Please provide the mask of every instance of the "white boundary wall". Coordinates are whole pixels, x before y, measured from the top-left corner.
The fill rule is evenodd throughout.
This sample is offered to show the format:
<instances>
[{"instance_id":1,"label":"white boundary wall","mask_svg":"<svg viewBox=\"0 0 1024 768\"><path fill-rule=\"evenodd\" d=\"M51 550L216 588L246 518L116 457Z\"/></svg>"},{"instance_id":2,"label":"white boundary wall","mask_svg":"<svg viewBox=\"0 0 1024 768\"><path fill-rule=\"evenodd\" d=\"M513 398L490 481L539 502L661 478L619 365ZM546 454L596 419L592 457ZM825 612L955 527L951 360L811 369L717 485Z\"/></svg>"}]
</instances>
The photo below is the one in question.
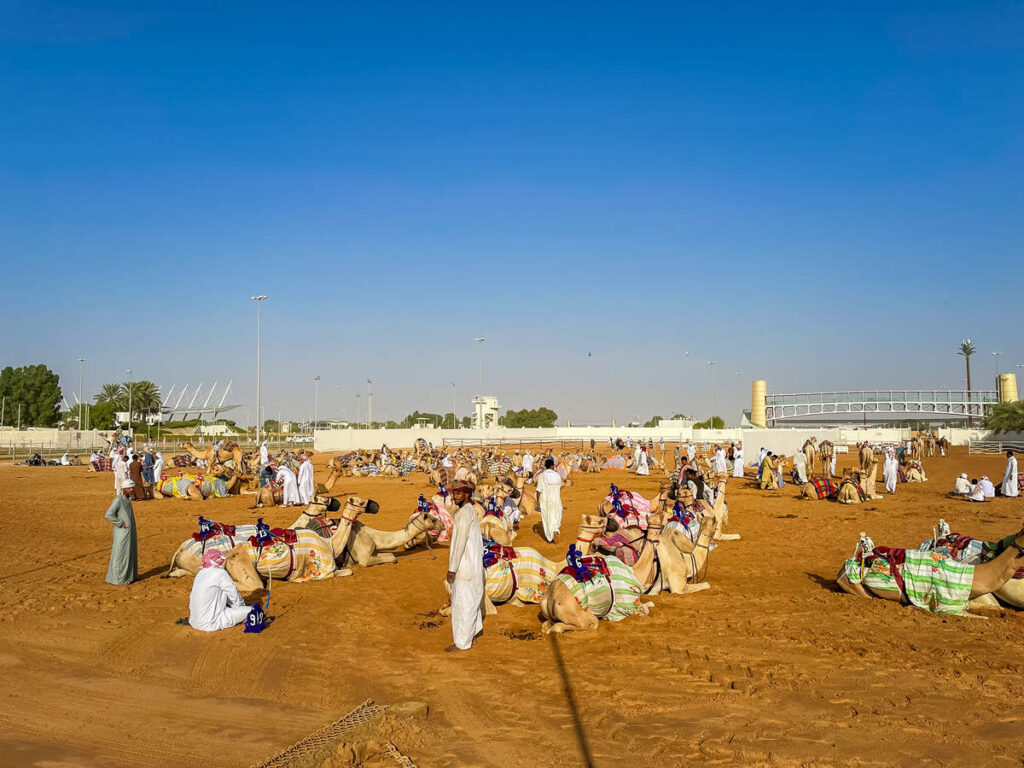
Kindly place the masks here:
<instances>
[{"instance_id":1,"label":"white boundary wall","mask_svg":"<svg viewBox=\"0 0 1024 768\"><path fill-rule=\"evenodd\" d=\"M16 448L67 449L73 451L81 451L103 446L107 444L101 436L101 430L62 430L55 428L29 428L21 430L5 427L0 430L0 448ZM110 434L109 429L103 433Z\"/></svg>"},{"instance_id":2,"label":"white boundary wall","mask_svg":"<svg viewBox=\"0 0 1024 768\"><path fill-rule=\"evenodd\" d=\"M350 450L379 448L383 443L392 448L410 448L419 437L436 446L447 444L489 444L567 440L604 443L610 438L663 439L667 442L690 442L705 443L743 441L748 460L762 448L789 456L799 451L806 439L814 435L819 441L828 440L839 446L853 445L866 440L871 444L900 442L909 439L911 430L898 428L860 428L852 426L832 429L802 427L763 429L729 429L707 430L678 427L631 428L627 427L558 427L547 429L509 429L497 427L483 430L420 428L389 430L317 430L314 435L314 449L323 452L345 452ZM942 429L938 434L945 435L953 445L965 445L971 440L1000 439L986 430ZM1003 439L1015 439L1007 434Z\"/></svg>"}]
</instances>

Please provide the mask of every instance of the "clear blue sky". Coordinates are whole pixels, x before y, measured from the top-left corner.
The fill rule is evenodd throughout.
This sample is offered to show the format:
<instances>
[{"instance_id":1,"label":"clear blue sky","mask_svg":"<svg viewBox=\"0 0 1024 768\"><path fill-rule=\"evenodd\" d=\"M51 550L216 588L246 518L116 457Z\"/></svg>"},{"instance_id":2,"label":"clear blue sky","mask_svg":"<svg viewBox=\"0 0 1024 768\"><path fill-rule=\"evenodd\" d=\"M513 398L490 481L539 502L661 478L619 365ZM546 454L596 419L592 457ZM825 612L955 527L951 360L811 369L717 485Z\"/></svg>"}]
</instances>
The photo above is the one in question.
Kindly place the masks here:
<instances>
[{"instance_id":1,"label":"clear blue sky","mask_svg":"<svg viewBox=\"0 0 1024 768\"><path fill-rule=\"evenodd\" d=\"M132 370L161 384L233 379L239 401L255 400L255 293L265 293L264 400L268 416L308 417L314 376L321 375L321 414L352 413L367 376L375 380L375 415L450 409L453 380L464 414L479 374L474 336L484 335L484 386L510 408L547 405L578 422L708 412L709 359L717 360L716 409L732 420L755 375L776 391L911 386L960 388L963 364L954 349L964 335L977 342L978 387L991 385L996 350L1004 367L1024 362L1020 320L1024 150L1024 6L1018 3L719 3L702 11L666 4L301 4L289 3L53 4L5 2L0 5L0 303L0 365L45 362L60 373L68 394L78 386L77 357L87 357L87 392Z\"/></svg>"}]
</instances>

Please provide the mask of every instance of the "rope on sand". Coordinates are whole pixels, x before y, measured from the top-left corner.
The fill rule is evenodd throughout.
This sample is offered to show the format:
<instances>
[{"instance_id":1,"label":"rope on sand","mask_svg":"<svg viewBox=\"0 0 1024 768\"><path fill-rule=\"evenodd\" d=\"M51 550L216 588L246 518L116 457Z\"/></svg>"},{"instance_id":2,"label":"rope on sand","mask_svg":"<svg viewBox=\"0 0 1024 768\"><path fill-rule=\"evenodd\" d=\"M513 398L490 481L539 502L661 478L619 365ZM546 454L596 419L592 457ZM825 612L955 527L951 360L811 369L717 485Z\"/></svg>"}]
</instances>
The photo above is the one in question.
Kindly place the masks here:
<instances>
[{"instance_id":1,"label":"rope on sand","mask_svg":"<svg viewBox=\"0 0 1024 768\"><path fill-rule=\"evenodd\" d=\"M388 707L374 704L372 699L367 699L347 715L302 739L278 754L257 764L252 768L284 768L303 758L311 758L331 742L355 730L361 726L381 716L387 711ZM416 768L413 762L399 751L392 742L388 741L384 744L385 751L395 763L406 768Z\"/></svg>"}]
</instances>

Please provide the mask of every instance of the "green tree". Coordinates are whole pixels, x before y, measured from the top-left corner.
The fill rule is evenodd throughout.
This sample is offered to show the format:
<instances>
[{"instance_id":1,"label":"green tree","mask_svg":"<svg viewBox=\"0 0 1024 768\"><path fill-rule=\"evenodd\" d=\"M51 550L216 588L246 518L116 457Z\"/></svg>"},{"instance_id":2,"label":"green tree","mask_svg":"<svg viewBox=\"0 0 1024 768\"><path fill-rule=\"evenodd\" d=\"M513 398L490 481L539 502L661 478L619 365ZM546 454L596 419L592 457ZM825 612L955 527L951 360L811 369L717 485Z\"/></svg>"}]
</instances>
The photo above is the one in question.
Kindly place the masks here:
<instances>
[{"instance_id":1,"label":"green tree","mask_svg":"<svg viewBox=\"0 0 1024 768\"><path fill-rule=\"evenodd\" d=\"M280 429L280 422L272 419L266 419L263 424L263 433L278 433Z\"/></svg>"},{"instance_id":2,"label":"green tree","mask_svg":"<svg viewBox=\"0 0 1024 768\"><path fill-rule=\"evenodd\" d=\"M120 406L122 396L125 392L122 384L113 384L109 383L103 385L100 392L94 397L96 404L109 403L117 407Z\"/></svg>"},{"instance_id":3,"label":"green tree","mask_svg":"<svg viewBox=\"0 0 1024 768\"><path fill-rule=\"evenodd\" d=\"M417 410L407 416L396 426L399 428L411 428L416 426L421 420L425 420L427 424L432 426L435 424L441 424L444 418L440 414L428 412L421 412Z\"/></svg>"},{"instance_id":4,"label":"green tree","mask_svg":"<svg viewBox=\"0 0 1024 768\"><path fill-rule=\"evenodd\" d=\"M651 417L648 421L644 423L643 427L657 427L659 422L664 419L661 415L656 415Z\"/></svg>"},{"instance_id":5,"label":"green tree","mask_svg":"<svg viewBox=\"0 0 1024 768\"><path fill-rule=\"evenodd\" d=\"M9 366L0 371L0 397L6 398L6 410L5 423L17 425L17 415L20 405L21 417L20 422L22 426L52 427L58 425L60 414L59 404L62 398L58 376L45 365L40 364L15 368Z\"/></svg>"},{"instance_id":6,"label":"green tree","mask_svg":"<svg viewBox=\"0 0 1024 768\"><path fill-rule=\"evenodd\" d=\"M145 380L131 382L131 401L132 410L135 416L143 416L160 411L161 401L159 390L153 382ZM128 408L128 384L123 386L123 407Z\"/></svg>"},{"instance_id":7,"label":"green tree","mask_svg":"<svg viewBox=\"0 0 1024 768\"><path fill-rule=\"evenodd\" d=\"M680 413L677 413L672 416L672 420L684 420L690 418L684 414Z\"/></svg>"},{"instance_id":8,"label":"green tree","mask_svg":"<svg viewBox=\"0 0 1024 768\"><path fill-rule=\"evenodd\" d=\"M91 428L100 430L111 429L115 427L115 413L118 409L114 403L109 401L102 401L90 407L88 415Z\"/></svg>"},{"instance_id":9,"label":"green tree","mask_svg":"<svg viewBox=\"0 0 1024 768\"><path fill-rule=\"evenodd\" d=\"M1024 401L998 403L992 406L984 421L984 427L995 432L1024 431Z\"/></svg>"},{"instance_id":10,"label":"green tree","mask_svg":"<svg viewBox=\"0 0 1024 768\"><path fill-rule=\"evenodd\" d=\"M725 428L725 424L724 419L718 416L714 416L710 419L702 422L698 422L693 425L693 428L698 429L720 429Z\"/></svg>"},{"instance_id":11,"label":"green tree","mask_svg":"<svg viewBox=\"0 0 1024 768\"><path fill-rule=\"evenodd\" d=\"M554 427L558 417L556 412L546 407L542 407L535 409L509 410L498 421L499 425L511 428L547 428Z\"/></svg>"}]
</instances>

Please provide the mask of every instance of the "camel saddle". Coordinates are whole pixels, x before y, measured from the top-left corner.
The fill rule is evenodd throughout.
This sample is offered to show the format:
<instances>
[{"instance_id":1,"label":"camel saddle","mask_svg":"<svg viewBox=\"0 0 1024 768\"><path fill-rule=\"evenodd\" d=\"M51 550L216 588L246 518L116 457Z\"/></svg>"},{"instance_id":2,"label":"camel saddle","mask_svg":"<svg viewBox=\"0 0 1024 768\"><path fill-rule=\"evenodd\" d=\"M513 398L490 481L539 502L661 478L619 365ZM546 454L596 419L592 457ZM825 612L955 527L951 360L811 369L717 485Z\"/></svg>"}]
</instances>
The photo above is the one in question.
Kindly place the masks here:
<instances>
[{"instance_id":1,"label":"camel saddle","mask_svg":"<svg viewBox=\"0 0 1024 768\"><path fill-rule=\"evenodd\" d=\"M210 538L220 535L224 535L230 538L234 544L233 538L236 530L236 526L210 521L200 516L200 532L192 534L193 539L198 542L204 542Z\"/></svg>"},{"instance_id":2,"label":"camel saddle","mask_svg":"<svg viewBox=\"0 0 1024 768\"><path fill-rule=\"evenodd\" d=\"M496 542L490 541L485 544L483 556L483 564L485 568L491 567L500 560L509 560L516 559L518 555L513 547L502 545Z\"/></svg>"}]
</instances>

